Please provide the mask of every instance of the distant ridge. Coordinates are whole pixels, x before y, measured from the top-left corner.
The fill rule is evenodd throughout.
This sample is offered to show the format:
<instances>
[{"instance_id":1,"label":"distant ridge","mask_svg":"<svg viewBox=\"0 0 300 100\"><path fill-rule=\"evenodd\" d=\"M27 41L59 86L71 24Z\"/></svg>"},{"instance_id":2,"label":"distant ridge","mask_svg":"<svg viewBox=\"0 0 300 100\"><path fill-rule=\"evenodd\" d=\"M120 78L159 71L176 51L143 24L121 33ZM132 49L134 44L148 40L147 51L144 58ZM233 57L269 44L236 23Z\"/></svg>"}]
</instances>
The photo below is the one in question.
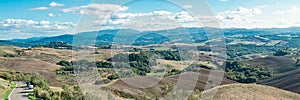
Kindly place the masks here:
<instances>
[{"instance_id":1,"label":"distant ridge","mask_svg":"<svg viewBox=\"0 0 300 100\"><path fill-rule=\"evenodd\" d=\"M280 28L256 28L252 29L236 28L226 28L220 29L222 28L205 27L201 27L203 28L180 28L163 30L153 31L147 31L141 32L136 30L130 29L123 29L105 30L86 32L79 33L72 35L74 34L67 34L58 36L46 37L34 37L26 39L20 39L4 40L0 41L0 46L7 45L17 46L22 47L29 47L34 45L43 44L47 44L45 43L60 41L65 42L71 44L73 43L73 37L78 38L89 41L89 40L93 39L93 40L97 39L97 43L101 43L104 41L109 42L113 42L115 34L119 37L127 37L129 40L133 37L137 37L145 35L151 33L153 33L165 36L172 39L171 41L176 39L181 38L185 39L185 37L178 37L181 36L186 35L190 35L195 42L200 41L207 40L207 38L206 34L209 34L205 31L207 30L212 31L217 31L223 32L225 36L229 36L237 34L252 35L268 34L273 35L271 34L288 33L300 33L300 27ZM104 36L110 40L106 41L103 37L100 36ZM165 41L163 40L157 40L160 41ZM176 41L179 42L183 42L181 41Z\"/></svg>"}]
</instances>

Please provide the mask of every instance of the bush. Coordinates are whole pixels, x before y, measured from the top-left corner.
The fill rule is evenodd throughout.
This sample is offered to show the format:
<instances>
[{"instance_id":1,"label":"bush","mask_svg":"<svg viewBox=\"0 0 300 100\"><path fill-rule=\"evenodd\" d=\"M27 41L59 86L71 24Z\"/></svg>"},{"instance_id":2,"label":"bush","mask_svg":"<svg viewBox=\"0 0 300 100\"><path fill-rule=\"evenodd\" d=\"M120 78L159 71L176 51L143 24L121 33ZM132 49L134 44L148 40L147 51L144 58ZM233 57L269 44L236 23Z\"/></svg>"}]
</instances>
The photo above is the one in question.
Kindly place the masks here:
<instances>
[{"instance_id":1,"label":"bush","mask_svg":"<svg viewBox=\"0 0 300 100\"><path fill-rule=\"evenodd\" d=\"M4 57L16 57L16 55L8 53L7 53L2 56Z\"/></svg>"},{"instance_id":2,"label":"bush","mask_svg":"<svg viewBox=\"0 0 300 100\"><path fill-rule=\"evenodd\" d=\"M56 64L59 65L67 67L71 67L72 65L72 63L68 61L64 60L62 60Z\"/></svg>"},{"instance_id":3,"label":"bush","mask_svg":"<svg viewBox=\"0 0 300 100\"><path fill-rule=\"evenodd\" d=\"M173 70L169 71L165 74L165 78L166 76L177 75L181 73L181 71L176 69L175 69L171 69Z\"/></svg>"},{"instance_id":4,"label":"bush","mask_svg":"<svg viewBox=\"0 0 300 100\"><path fill-rule=\"evenodd\" d=\"M96 63L97 68L113 68L113 67L112 63L108 62L98 61Z\"/></svg>"},{"instance_id":5,"label":"bush","mask_svg":"<svg viewBox=\"0 0 300 100\"><path fill-rule=\"evenodd\" d=\"M277 50L274 54L274 56L284 56L289 54L286 50L280 49L281 50Z\"/></svg>"},{"instance_id":6,"label":"bush","mask_svg":"<svg viewBox=\"0 0 300 100\"><path fill-rule=\"evenodd\" d=\"M110 80L114 80L119 78L120 77L116 74L111 74L113 75L109 75L107 78Z\"/></svg>"}]
</instances>

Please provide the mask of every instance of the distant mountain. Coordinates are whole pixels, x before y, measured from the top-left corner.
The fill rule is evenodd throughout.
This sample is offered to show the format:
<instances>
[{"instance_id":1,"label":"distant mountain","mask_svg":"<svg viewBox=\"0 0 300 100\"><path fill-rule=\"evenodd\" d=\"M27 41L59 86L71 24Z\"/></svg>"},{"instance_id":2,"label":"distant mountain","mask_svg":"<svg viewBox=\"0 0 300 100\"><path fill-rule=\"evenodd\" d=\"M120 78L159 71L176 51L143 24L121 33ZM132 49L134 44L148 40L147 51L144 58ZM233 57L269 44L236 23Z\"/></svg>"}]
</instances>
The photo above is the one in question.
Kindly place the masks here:
<instances>
[{"instance_id":1,"label":"distant mountain","mask_svg":"<svg viewBox=\"0 0 300 100\"><path fill-rule=\"evenodd\" d=\"M25 43L39 40L47 37L31 37L33 38L21 39L13 39L9 41L11 41L21 43Z\"/></svg>"},{"instance_id":2,"label":"distant mountain","mask_svg":"<svg viewBox=\"0 0 300 100\"><path fill-rule=\"evenodd\" d=\"M144 35L141 35L143 36L137 38L134 42L133 44L136 45L145 45L154 44L158 44L170 41L171 40L167 37L159 34L153 33L148 33Z\"/></svg>"},{"instance_id":3,"label":"distant mountain","mask_svg":"<svg viewBox=\"0 0 300 100\"><path fill-rule=\"evenodd\" d=\"M52 42L56 42L61 41L69 44L80 45L102 44L105 43L129 44L142 45L153 44L165 42L173 43L177 42L184 43L194 43L205 42L210 38L215 37L222 34L219 32L223 32L225 37L228 37L238 35L248 36L252 35L272 35L276 38L276 34L300 34L300 27L282 28L260 28L254 29L232 28L225 29L206 27L201 28L180 28L163 30L155 31L148 31L142 32L130 29L125 29L105 30L88 32L84 32L73 35L68 34L64 35L49 37L36 37L25 39L20 39L6 40L0 41L0 45L10 45L24 47L29 47L34 45L45 44ZM152 37L151 39L148 37ZM295 35L298 36L300 35Z\"/></svg>"},{"instance_id":4,"label":"distant mountain","mask_svg":"<svg viewBox=\"0 0 300 100\"><path fill-rule=\"evenodd\" d=\"M10 41L4 40L0 40L0 46L12 46L25 47L30 47L30 45L26 43L21 43Z\"/></svg>"},{"instance_id":5,"label":"distant mountain","mask_svg":"<svg viewBox=\"0 0 300 100\"><path fill-rule=\"evenodd\" d=\"M42 38L34 41L26 42L32 45L47 44L47 43L60 41L65 42L71 44L72 44L73 39L73 35L63 35L59 36L49 37Z\"/></svg>"}]
</instances>

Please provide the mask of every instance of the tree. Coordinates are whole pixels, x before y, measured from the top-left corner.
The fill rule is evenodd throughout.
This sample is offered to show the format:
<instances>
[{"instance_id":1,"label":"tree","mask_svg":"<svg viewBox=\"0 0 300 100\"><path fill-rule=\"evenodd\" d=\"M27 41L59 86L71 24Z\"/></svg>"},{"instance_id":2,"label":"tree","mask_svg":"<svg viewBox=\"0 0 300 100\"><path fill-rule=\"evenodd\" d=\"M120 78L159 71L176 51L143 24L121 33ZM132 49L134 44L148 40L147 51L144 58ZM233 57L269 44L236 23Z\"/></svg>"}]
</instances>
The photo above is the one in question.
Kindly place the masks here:
<instances>
[{"instance_id":1,"label":"tree","mask_svg":"<svg viewBox=\"0 0 300 100\"><path fill-rule=\"evenodd\" d=\"M72 65L72 63L68 61L64 60L62 60L56 64L59 65L67 67L71 67Z\"/></svg>"},{"instance_id":2,"label":"tree","mask_svg":"<svg viewBox=\"0 0 300 100\"><path fill-rule=\"evenodd\" d=\"M8 72L4 72L0 74L2 75L0 77L6 80L12 80L11 74L8 73Z\"/></svg>"},{"instance_id":3,"label":"tree","mask_svg":"<svg viewBox=\"0 0 300 100\"><path fill-rule=\"evenodd\" d=\"M37 86L41 88L46 90L50 89L48 85L43 76L42 76L38 73L32 73L31 76L30 81L31 79L31 83L35 86Z\"/></svg>"},{"instance_id":4,"label":"tree","mask_svg":"<svg viewBox=\"0 0 300 100\"><path fill-rule=\"evenodd\" d=\"M281 49L277 50L274 54L274 56L284 56L289 54L286 50Z\"/></svg>"},{"instance_id":5,"label":"tree","mask_svg":"<svg viewBox=\"0 0 300 100\"><path fill-rule=\"evenodd\" d=\"M107 78L110 80L114 80L119 78L120 77L116 74L111 74L113 75L109 75Z\"/></svg>"}]
</instances>

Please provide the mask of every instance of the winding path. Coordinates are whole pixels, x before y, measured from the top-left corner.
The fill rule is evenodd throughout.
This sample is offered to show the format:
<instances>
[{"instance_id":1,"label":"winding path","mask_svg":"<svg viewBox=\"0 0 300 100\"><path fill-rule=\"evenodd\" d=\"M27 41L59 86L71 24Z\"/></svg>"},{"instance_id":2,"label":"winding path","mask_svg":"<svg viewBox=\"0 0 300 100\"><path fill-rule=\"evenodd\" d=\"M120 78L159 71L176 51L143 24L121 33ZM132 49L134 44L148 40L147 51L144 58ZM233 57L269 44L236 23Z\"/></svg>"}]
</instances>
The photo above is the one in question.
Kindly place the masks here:
<instances>
[{"instance_id":1,"label":"winding path","mask_svg":"<svg viewBox=\"0 0 300 100\"><path fill-rule=\"evenodd\" d=\"M9 96L9 100L30 100L27 96L30 91L31 91L33 90L28 90L26 87L26 83L24 82L14 82L16 83L16 87L11 93Z\"/></svg>"}]
</instances>

